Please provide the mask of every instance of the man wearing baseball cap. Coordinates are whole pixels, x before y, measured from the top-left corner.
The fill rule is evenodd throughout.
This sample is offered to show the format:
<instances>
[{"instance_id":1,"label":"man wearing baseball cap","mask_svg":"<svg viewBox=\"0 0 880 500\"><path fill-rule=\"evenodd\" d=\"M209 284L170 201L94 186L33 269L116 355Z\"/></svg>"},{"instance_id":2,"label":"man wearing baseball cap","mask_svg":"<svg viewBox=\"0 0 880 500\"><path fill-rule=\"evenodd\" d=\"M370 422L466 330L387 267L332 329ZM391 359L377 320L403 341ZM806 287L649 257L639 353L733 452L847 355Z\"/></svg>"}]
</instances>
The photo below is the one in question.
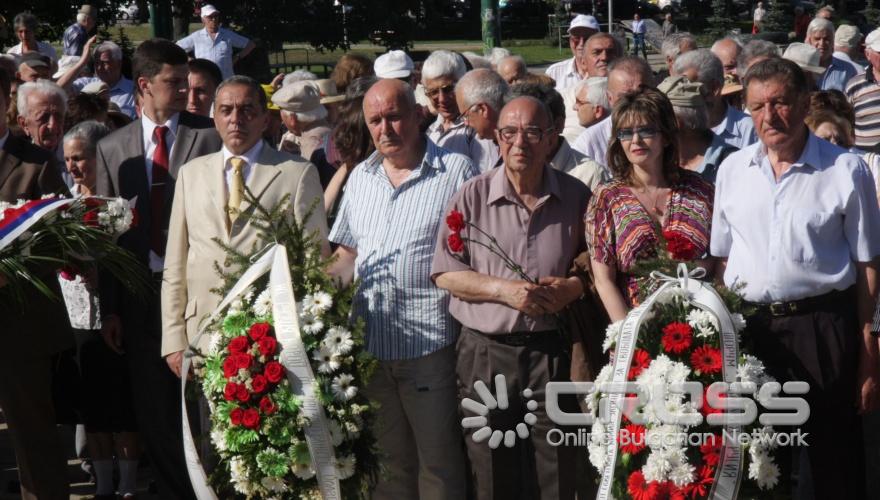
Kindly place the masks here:
<instances>
[{"instance_id":1,"label":"man wearing baseball cap","mask_svg":"<svg viewBox=\"0 0 880 500\"><path fill-rule=\"evenodd\" d=\"M16 75L17 79L22 82L33 82L42 79L49 79L52 74L51 60L46 56L38 52L27 52L20 57L18 71Z\"/></svg>"},{"instance_id":2,"label":"man wearing baseball cap","mask_svg":"<svg viewBox=\"0 0 880 500\"><path fill-rule=\"evenodd\" d=\"M374 63L374 72L378 78L389 78L400 79L408 83L412 83L411 80L414 64L411 58L403 50L392 50L377 57Z\"/></svg>"},{"instance_id":3,"label":"man wearing baseball cap","mask_svg":"<svg viewBox=\"0 0 880 500\"><path fill-rule=\"evenodd\" d=\"M224 80L234 74L233 65L239 60L247 56L256 46L253 41L231 30L221 27L220 13L212 4L205 4L201 9L200 13L204 28L193 33L177 42L179 46L189 53L194 53L196 58L208 59L219 66ZM239 54L233 55L233 49L240 49Z\"/></svg>"},{"instance_id":4,"label":"man wearing baseball cap","mask_svg":"<svg viewBox=\"0 0 880 500\"><path fill-rule=\"evenodd\" d=\"M577 61L583 61L583 53L586 49L586 43L588 38L599 31L599 24L594 16L579 14L572 21L568 29L570 47L573 57L556 63L547 68L546 74L556 81L556 90L560 92L577 83L588 76L586 67Z\"/></svg>"},{"instance_id":5,"label":"man wearing baseball cap","mask_svg":"<svg viewBox=\"0 0 880 500\"><path fill-rule=\"evenodd\" d=\"M841 61L852 65L855 69L857 74L862 74L866 71L864 66L854 61L855 57L863 62L864 58L859 49L863 36L856 26L850 25L842 25L837 28L834 37L834 48L833 57Z\"/></svg>"},{"instance_id":6,"label":"man wearing baseball cap","mask_svg":"<svg viewBox=\"0 0 880 500\"><path fill-rule=\"evenodd\" d=\"M865 73L857 75L850 79L845 88L845 94L855 110L855 146L865 151L880 152L880 108L880 55L880 29L876 29L865 37L865 56L870 64Z\"/></svg>"}]
</instances>

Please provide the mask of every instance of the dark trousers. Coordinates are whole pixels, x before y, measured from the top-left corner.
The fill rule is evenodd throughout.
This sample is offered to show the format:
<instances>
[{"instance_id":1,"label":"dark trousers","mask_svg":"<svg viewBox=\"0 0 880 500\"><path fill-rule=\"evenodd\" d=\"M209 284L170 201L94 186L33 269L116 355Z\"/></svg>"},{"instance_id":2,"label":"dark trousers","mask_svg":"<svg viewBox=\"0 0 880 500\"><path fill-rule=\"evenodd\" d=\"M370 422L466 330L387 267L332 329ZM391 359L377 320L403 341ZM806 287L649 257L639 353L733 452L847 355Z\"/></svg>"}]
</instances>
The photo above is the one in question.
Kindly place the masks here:
<instances>
[{"instance_id":1,"label":"dark trousers","mask_svg":"<svg viewBox=\"0 0 880 500\"><path fill-rule=\"evenodd\" d=\"M804 381L810 384L809 393L801 396L808 402L811 411L809 419L801 428L809 435L805 438L810 447L781 447L776 449L777 462L785 473L789 466L793 476L794 498L836 498L865 499L864 455L861 420L856 411L858 355L861 336L857 326L857 305L854 288L811 312L781 317L759 315L749 318L744 340L764 363L768 372L781 383L788 381ZM779 427L776 432L789 432L795 429Z\"/></svg>"},{"instance_id":2,"label":"dark trousers","mask_svg":"<svg viewBox=\"0 0 880 500\"><path fill-rule=\"evenodd\" d=\"M144 448L149 457L160 497L164 499L190 499L194 497L186 466L182 441L182 423L180 380L174 375L161 355L161 323L159 294L149 297L147 304L134 304L123 318L123 341L130 372L134 409L138 427Z\"/></svg>"},{"instance_id":3,"label":"dark trousers","mask_svg":"<svg viewBox=\"0 0 880 500\"><path fill-rule=\"evenodd\" d=\"M491 410L488 416L488 425L494 430L514 430L528 412L538 417L528 439L516 438L514 447L508 449L503 443L493 451L486 441L475 443L471 437L475 429L465 429L465 438L477 499L483 500L496 499L550 500L575 498L578 462L586 463L585 446L551 446L546 439L548 431L559 428L563 432L577 432L576 428L558 426L547 418L545 407L545 387L548 381L569 381L570 361L557 332L549 332L524 345L507 345L464 327L457 344L457 370L460 399L468 398L481 402L472 385L480 379L496 394L494 375L505 375L509 405L507 410ZM564 412L580 412L575 395L560 396L559 404ZM533 410L526 408L530 399L536 401L538 406ZM533 391L531 397L524 397L523 392L527 387ZM464 417L475 416L466 411Z\"/></svg>"}]
</instances>

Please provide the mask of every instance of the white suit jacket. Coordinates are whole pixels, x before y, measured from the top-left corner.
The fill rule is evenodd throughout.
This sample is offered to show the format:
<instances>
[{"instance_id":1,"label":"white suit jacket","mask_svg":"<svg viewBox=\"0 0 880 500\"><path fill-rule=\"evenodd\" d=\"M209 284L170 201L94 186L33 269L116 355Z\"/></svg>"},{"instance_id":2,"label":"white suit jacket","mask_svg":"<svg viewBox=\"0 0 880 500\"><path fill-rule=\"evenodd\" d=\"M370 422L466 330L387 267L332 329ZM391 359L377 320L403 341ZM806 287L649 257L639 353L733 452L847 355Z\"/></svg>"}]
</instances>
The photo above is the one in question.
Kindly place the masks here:
<instances>
[{"instance_id":1,"label":"white suit jacket","mask_svg":"<svg viewBox=\"0 0 880 500\"><path fill-rule=\"evenodd\" d=\"M170 222L161 295L162 321L162 356L185 349L197 334L201 321L216 308L222 298L209 290L220 286L220 279L214 267L215 262L225 268L226 252L212 239L216 238L243 253L251 252L259 242L256 228L248 221L255 207L242 200L241 214L227 230L227 192L222 151L197 158L182 166L177 178ZM252 166L246 185L264 208L271 208L289 195L290 212L298 222L302 222L308 210L314 206L311 217L304 223L308 231L317 231L324 255L329 254L326 219L323 203L323 195L316 167L298 157L274 150L269 144L264 144L257 163ZM204 350L208 344L207 334L197 347Z\"/></svg>"}]
</instances>

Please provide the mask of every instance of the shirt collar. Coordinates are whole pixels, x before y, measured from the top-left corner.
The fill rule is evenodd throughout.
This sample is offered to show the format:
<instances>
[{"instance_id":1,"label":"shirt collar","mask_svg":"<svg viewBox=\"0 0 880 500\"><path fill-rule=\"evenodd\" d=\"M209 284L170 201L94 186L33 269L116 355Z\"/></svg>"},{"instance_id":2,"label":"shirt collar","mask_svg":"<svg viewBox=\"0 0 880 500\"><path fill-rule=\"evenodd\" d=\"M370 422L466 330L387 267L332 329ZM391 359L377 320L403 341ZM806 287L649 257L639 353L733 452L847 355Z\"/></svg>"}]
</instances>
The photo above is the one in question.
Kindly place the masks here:
<instances>
[{"instance_id":1,"label":"shirt collar","mask_svg":"<svg viewBox=\"0 0 880 500\"><path fill-rule=\"evenodd\" d=\"M822 156L820 139L808 130L807 133L807 140L804 147L797 161L792 164L790 168L799 167L806 167L818 170L823 170L830 166L823 161ZM767 149L762 143L758 142L755 154L750 162L750 166L756 166L760 167L767 156Z\"/></svg>"},{"instance_id":2,"label":"shirt collar","mask_svg":"<svg viewBox=\"0 0 880 500\"><path fill-rule=\"evenodd\" d=\"M263 141L260 140L248 150L242 154L237 155L228 150L226 146L224 145L221 150L222 152L224 168L226 168L230 159L236 157L244 159L249 167L258 163L259 158L263 145Z\"/></svg>"},{"instance_id":3,"label":"shirt collar","mask_svg":"<svg viewBox=\"0 0 880 500\"><path fill-rule=\"evenodd\" d=\"M414 169L407 181L415 178L417 173L421 172L423 166L439 170L441 166L440 156L441 148L435 144L432 140L428 139L423 135L422 138L426 143L425 153L422 159ZM368 158L363 161L362 166L365 172L375 175L378 174L384 160L384 156L376 149Z\"/></svg>"},{"instance_id":4,"label":"shirt collar","mask_svg":"<svg viewBox=\"0 0 880 500\"><path fill-rule=\"evenodd\" d=\"M141 113L143 129L146 136L152 141L154 130L158 125L149 118L146 113ZM167 127L170 132L176 136L176 132L178 125L180 113L176 113L170 117L163 125Z\"/></svg>"},{"instance_id":5,"label":"shirt collar","mask_svg":"<svg viewBox=\"0 0 880 500\"><path fill-rule=\"evenodd\" d=\"M514 203L521 204L517 195L514 191L506 175L506 168L503 166L491 170L491 177L487 204L492 204L503 198ZM553 169L549 164L545 164L543 168L543 174L539 205L549 196L553 196L558 199L561 199L558 180Z\"/></svg>"}]
</instances>

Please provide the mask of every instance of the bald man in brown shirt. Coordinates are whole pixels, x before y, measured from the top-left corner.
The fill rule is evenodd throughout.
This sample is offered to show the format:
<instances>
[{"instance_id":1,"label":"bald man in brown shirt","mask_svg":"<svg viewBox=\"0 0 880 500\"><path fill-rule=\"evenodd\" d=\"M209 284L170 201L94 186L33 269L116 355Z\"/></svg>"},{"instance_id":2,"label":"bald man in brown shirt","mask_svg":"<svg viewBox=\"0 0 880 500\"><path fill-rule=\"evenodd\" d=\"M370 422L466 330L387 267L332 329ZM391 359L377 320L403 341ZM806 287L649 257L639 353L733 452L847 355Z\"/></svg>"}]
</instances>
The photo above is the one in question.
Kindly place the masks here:
<instances>
[{"instance_id":1,"label":"bald man in brown shirt","mask_svg":"<svg viewBox=\"0 0 880 500\"><path fill-rule=\"evenodd\" d=\"M453 198L449 208L462 212L464 218L496 238L500 247L530 276L539 279L539 284L531 284L506 267L502 259L468 238L487 243L488 239L474 230L463 229L464 249L455 253L448 244L450 230L444 225L440 230L431 273L438 287L451 291L450 312L463 326L456 348L460 397L480 401L473 384L481 380L498 394L493 377L504 374L509 407L491 410L486 417L491 430L514 430L529 412L537 417L528 437L492 449L486 440L473 441L474 428L464 431L477 494L480 500L515 498L567 499L575 496L575 473L583 448L549 445L546 434L553 429L572 431L549 421L544 410L545 385L551 381L569 381L569 345L558 328L555 314L585 293L580 278L568 275L573 259L585 249L583 214L591 191L580 181L547 165L546 160L552 146L552 123L546 106L532 97L512 99L501 111L497 136L504 164L466 183ZM578 412L575 396L559 396L559 405L565 412ZM537 409L526 407L530 398L538 403ZM531 397L523 397L523 389L531 389ZM466 409L464 417L476 416Z\"/></svg>"}]
</instances>

